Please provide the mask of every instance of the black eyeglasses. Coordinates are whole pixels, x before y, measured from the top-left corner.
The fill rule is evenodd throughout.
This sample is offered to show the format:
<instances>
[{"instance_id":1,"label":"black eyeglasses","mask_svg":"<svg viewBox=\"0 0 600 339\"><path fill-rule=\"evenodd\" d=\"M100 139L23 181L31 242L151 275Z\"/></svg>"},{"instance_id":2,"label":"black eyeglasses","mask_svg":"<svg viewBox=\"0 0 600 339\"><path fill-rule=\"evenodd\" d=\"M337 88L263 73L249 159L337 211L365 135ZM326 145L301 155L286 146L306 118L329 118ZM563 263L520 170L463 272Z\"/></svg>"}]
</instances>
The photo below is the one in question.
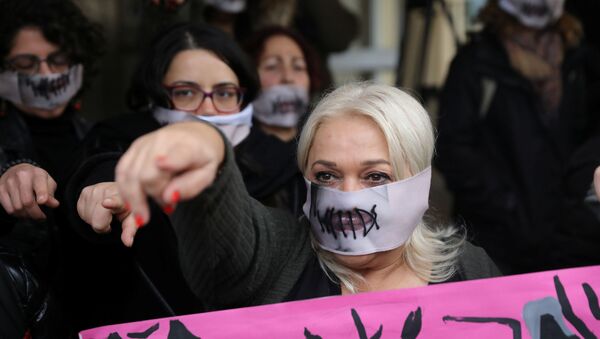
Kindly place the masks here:
<instances>
[{"instance_id":1,"label":"black eyeglasses","mask_svg":"<svg viewBox=\"0 0 600 339\"><path fill-rule=\"evenodd\" d=\"M18 72L30 74L38 73L41 62L46 62L49 68L52 72L59 73L68 70L70 63L70 59L67 53L61 51L57 51L48 55L47 57L43 59L36 55L32 54L20 54L6 60L5 63L8 68Z\"/></svg>"},{"instance_id":2,"label":"black eyeglasses","mask_svg":"<svg viewBox=\"0 0 600 339\"><path fill-rule=\"evenodd\" d=\"M239 109L243 98L243 89L233 84L223 84L214 86L211 92L205 92L195 83L185 83L173 86L165 86L168 92L172 105L178 110L191 112L197 110L207 97L211 98L213 105L218 112L225 113L230 113Z\"/></svg>"}]
</instances>

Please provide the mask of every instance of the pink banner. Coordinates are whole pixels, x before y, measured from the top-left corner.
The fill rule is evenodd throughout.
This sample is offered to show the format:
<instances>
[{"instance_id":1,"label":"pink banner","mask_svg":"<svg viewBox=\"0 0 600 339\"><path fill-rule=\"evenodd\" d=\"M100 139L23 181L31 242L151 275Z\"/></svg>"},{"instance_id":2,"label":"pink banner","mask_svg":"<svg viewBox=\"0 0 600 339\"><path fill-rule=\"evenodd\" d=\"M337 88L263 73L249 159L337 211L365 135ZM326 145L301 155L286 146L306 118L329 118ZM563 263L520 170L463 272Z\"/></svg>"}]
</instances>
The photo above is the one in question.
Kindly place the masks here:
<instances>
[{"instance_id":1,"label":"pink banner","mask_svg":"<svg viewBox=\"0 0 600 339\"><path fill-rule=\"evenodd\" d=\"M323 298L160 319L102 327L81 332L80 337L84 339L93 338L166 338L170 339L197 338L308 338L312 339L353 338L521 338L596 338L600 333L600 308L597 297L600 290L600 266L589 267L435 285L419 288Z\"/></svg>"}]
</instances>

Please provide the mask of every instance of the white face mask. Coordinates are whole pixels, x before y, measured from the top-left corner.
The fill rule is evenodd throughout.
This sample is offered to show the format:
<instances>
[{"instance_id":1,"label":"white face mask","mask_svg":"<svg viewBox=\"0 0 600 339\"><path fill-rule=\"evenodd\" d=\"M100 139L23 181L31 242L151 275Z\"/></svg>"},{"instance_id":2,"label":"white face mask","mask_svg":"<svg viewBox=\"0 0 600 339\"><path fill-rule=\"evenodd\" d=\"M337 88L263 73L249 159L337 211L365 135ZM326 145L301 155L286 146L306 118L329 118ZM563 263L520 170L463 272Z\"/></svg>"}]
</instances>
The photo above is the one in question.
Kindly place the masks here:
<instances>
[{"instance_id":1,"label":"white face mask","mask_svg":"<svg viewBox=\"0 0 600 339\"><path fill-rule=\"evenodd\" d=\"M564 0L499 0L498 6L508 13L514 16L524 25L528 27L539 29L543 28L559 19L563 12Z\"/></svg>"},{"instance_id":2,"label":"white face mask","mask_svg":"<svg viewBox=\"0 0 600 339\"><path fill-rule=\"evenodd\" d=\"M399 247L405 243L421 220L428 207L429 190L431 179L431 166L423 171L409 178L388 184L351 192L345 192L335 189L319 186L306 180L307 186L307 200L303 207L304 213L310 221L312 232L320 247L328 251L345 255L362 255L391 250Z\"/></svg>"},{"instance_id":3,"label":"white face mask","mask_svg":"<svg viewBox=\"0 0 600 339\"><path fill-rule=\"evenodd\" d=\"M308 94L307 90L301 87L292 85L277 85L264 90L253 103L254 107L254 117L258 120L268 125L283 127L295 127L302 116L307 112L308 104Z\"/></svg>"},{"instance_id":4,"label":"white face mask","mask_svg":"<svg viewBox=\"0 0 600 339\"><path fill-rule=\"evenodd\" d=\"M203 2L207 5L211 5L216 8L223 12L230 13L234 14L242 12L246 7L246 0L206 0Z\"/></svg>"},{"instance_id":5,"label":"white face mask","mask_svg":"<svg viewBox=\"0 0 600 339\"><path fill-rule=\"evenodd\" d=\"M197 115L186 112L158 107L154 109L153 114L156 120L163 124L168 124L185 121L195 121L199 120L208 122L218 127L221 131L234 146L238 145L240 143L249 135L252 124L252 113L253 111L252 104L250 104L240 112L226 115L208 116Z\"/></svg>"},{"instance_id":6,"label":"white face mask","mask_svg":"<svg viewBox=\"0 0 600 339\"><path fill-rule=\"evenodd\" d=\"M71 66L67 72L44 75L38 74L29 75L12 71L7 71L0 73L0 97L9 101L16 105L40 109L51 110L68 103L81 88L83 76L83 65Z\"/></svg>"}]
</instances>

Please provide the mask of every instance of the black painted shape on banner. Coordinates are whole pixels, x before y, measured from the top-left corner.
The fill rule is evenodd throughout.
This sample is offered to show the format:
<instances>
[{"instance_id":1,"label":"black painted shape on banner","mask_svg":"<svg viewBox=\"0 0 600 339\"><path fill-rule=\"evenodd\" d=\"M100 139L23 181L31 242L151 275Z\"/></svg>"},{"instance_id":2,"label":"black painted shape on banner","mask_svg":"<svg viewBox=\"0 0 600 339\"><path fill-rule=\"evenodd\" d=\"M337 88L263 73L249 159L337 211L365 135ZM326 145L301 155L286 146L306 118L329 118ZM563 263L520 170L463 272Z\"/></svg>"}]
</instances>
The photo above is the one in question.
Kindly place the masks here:
<instances>
[{"instance_id":1,"label":"black painted shape on banner","mask_svg":"<svg viewBox=\"0 0 600 339\"><path fill-rule=\"evenodd\" d=\"M464 317L444 316L443 319L444 322L449 321L463 322L480 323L496 323L510 327L513 332L513 339L522 339L521 329L521 325L519 321L511 318L500 318L478 317Z\"/></svg>"},{"instance_id":2,"label":"black painted shape on banner","mask_svg":"<svg viewBox=\"0 0 600 339\"><path fill-rule=\"evenodd\" d=\"M422 320L421 309L419 306L416 311L411 311L407 317L404 323L401 335L401 339L416 339L421 330L422 324Z\"/></svg>"},{"instance_id":3,"label":"black painted shape on banner","mask_svg":"<svg viewBox=\"0 0 600 339\"><path fill-rule=\"evenodd\" d=\"M304 333L305 339L322 339L322 337L317 335L313 335L305 326L304 331Z\"/></svg>"},{"instance_id":4,"label":"black painted shape on banner","mask_svg":"<svg viewBox=\"0 0 600 339\"><path fill-rule=\"evenodd\" d=\"M378 339L381 337L382 333L383 325L380 325L380 326L378 330L373 336L369 338L367 335L366 330L358 314L355 309L351 309L352 317L353 319L358 332L359 336L360 339Z\"/></svg>"},{"instance_id":5,"label":"black painted shape on banner","mask_svg":"<svg viewBox=\"0 0 600 339\"><path fill-rule=\"evenodd\" d=\"M540 318L540 339L578 339L577 335L566 335L562 329L557 322L553 315L549 314L543 314Z\"/></svg>"},{"instance_id":6,"label":"black painted shape on banner","mask_svg":"<svg viewBox=\"0 0 600 339\"><path fill-rule=\"evenodd\" d=\"M110 335L106 338L109 339L122 339L120 335L116 332L109 334Z\"/></svg>"},{"instance_id":7,"label":"black painted shape on banner","mask_svg":"<svg viewBox=\"0 0 600 339\"><path fill-rule=\"evenodd\" d=\"M597 338L587 327L583 321L576 316L572 308L569 300L567 296L564 288L558 276L556 274L554 277L554 282L558 300L561 306L562 312L564 316L581 335L586 339Z\"/></svg>"},{"instance_id":8,"label":"black painted shape on banner","mask_svg":"<svg viewBox=\"0 0 600 339\"><path fill-rule=\"evenodd\" d=\"M127 334L128 337L131 338L147 338L153 333L157 330L159 329L159 323L157 323L155 324L143 332L132 332Z\"/></svg>"},{"instance_id":9,"label":"black painted shape on banner","mask_svg":"<svg viewBox=\"0 0 600 339\"><path fill-rule=\"evenodd\" d=\"M600 320L600 308L597 295L596 294L590 285L586 283L583 283L582 286L588 300L589 306L590 309L593 315L596 320Z\"/></svg>"},{"instance_id":10,"label":"black painted shape on banner","mask_svg":"<svg viewBox=\"0 0 600 339\"><path fill-rule=\"evenodd\" d=\"M200 339L200 337L198 337L192 334L185 326L185 325L178 320L171 320L170 323L170 327L167 339Z\"/></svg>"}]
</instances>

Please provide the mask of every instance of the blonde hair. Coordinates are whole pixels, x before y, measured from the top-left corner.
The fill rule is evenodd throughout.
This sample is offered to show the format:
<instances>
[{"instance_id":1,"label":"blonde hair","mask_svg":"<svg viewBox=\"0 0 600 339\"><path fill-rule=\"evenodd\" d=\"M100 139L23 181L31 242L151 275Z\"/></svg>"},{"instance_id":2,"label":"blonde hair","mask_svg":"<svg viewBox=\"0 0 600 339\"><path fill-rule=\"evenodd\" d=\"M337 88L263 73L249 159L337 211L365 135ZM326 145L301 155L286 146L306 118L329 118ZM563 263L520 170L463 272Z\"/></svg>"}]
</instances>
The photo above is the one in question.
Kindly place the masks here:
<instances>
[{"instance_id":1,"label":"blonde hair","mask_svg":"<svg viewBox=\"0 0 600 339\"><path fill-rule=\"evenodd\" d=\"M299 139L298 152L298 164L303 174L307 167L308 157L315 135L322 124L329 120L355 115L365 116L373 120L382 132L387 142L391 162L395 179L408 178L409 173L416 174L431 166L435 141L432 124L428 114L422 105L408 93L394 87L366 82L346 84L326 95L315 108L307 120ZM464 239L455 227L432 227L422 220L404 245L400 260L405 263L421 279L432 282L439 282L449 279L456 271L456 264ZM336 262L332 253L323 250L313 241L313 246L317 253L321 265L328 274L332 272L343 286L353 292L357 291L357 284L365 281L361 275Z\"/></svg>"}]
</instances>

